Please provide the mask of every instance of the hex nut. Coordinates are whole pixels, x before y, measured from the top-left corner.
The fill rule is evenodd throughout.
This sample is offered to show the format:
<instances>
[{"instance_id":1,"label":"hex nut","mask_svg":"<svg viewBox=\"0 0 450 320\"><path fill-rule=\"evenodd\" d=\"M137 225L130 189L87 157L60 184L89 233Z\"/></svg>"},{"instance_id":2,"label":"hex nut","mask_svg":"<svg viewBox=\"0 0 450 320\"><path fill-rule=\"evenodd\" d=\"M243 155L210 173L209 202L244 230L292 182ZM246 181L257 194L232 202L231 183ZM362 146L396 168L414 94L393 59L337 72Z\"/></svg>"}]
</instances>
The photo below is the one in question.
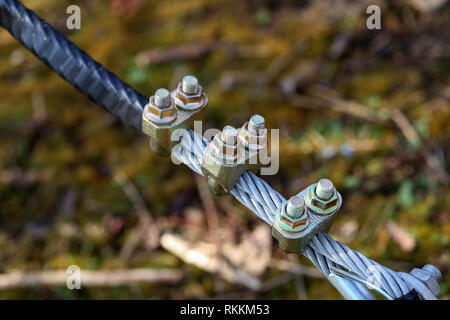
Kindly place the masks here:
<instances>
[{"instance_id":1,"label":"hex nut","mask_svg":"<svg viewBox=\"0 0 450 320\"><path fill-rule=\"evenodd\" d=\"M267 129L263 128L257 131L249 130L248 126L250 125L248 121L244 123L244 124L239 133L239 138L240 142L245 148L255 150L261 150L267 147Z\"/></svg>"},{"instance_id":2,"label":"hex nut","mask_svg":"<svg viewBox=\"0 0 450 320\"><path fill-rule=\"evenodd\" d=\"M223 195L229 193L239 178L248 168L246 164L239 163L238 160L241 156L241 151L237 146L237 142L236 138L230 137L224 139L223 134L225 132L226 128L221 133L217 134L203 152L202 169L204 175L208 177L208 183L212 192L217 195Z\"/></svg>"},{"instance_id":3,"label":"hex nut","mask_svg":"<svg viewBox=\"0 0 450 320\"><path fill-rule=\"evenodd\" d=\"M259 170L263 166L261 159L262 155L267 154L268 143L267 130L264 126L265 125L265 121L263 117L259 115L255 114L240 128L238 138L238 145L240 149L242 149L245 156L242 160L249 164L249 169L253 171Z\"/></svg>"},{"instance_id":4,"label":"hex nut","mask_svg":"<svg viewBox=\"0 0 450 320\"><path fill-rule=\"evenodd\" d=\"M340 206L340 202L335 188L333 194L330 198L326 200L322 199L317 196L316 191L317 183L309 187L309 188L305 195L305 201L308 209L315 213L319 215L328 215L334 213Z\"/></svg>"},{"instance_id":5,"label":"hex nut","mask_svg":"<svg viewBox=\"0 0 450 320\"><path fill-rule=\"evenodd\" d=\"M236 129L230 126L226 126L220 135L216 135L211 143L212 143L211 150L215 156L223 160L227 164L232 165L237 162L238 156L239 155L238 151L238 147L236 141L237 132Z\"/></svg>"},{"instance_id":6,"label":"hex nut","mask_svg":"<svg viewBox=\"0 0 450 320\"><path fill-rule=\"evenodd\" d=\"M155 104L155 97L153 96L149 98L149 103L145 106L144 111L145 115L147 119L156 124L168 124L172 122L176 119L177 115L177 111L171 98L170 104L166 107L160 107Z\"/></svg>"},{"instance_id":7,"label":"hex nut","mask_svg":"<svg viewBox=\"0 0 450 320\"><path fill-rule=\"evenodd\" d=\"M289 201L285 201L278 209L272 227L272 234L278 241L280 246L285 252L292 253L300 253L306 249L307 243L305 240L305 234L303 231L308 227L310 220L309 214L305 206L302 214L296 217L293 217L287 213L288 202L292 200L292 197ZM304 203L302 199L302 204L304 207Z\"/></svg>"},{"instance_id":8,"label":"hex nut","mask_svg":"<svg viewBox=\"0 0 450 320\"><path fill-rule=\"evenodd\" d=\"M203 92L202 86L198 85L198 91L194 94L188 94L182 91L182 81L178 85L176 90L172 91L172 96L175 102L175 105L180 109L188 111L191 111L199 109L203 107L207 104L208 100L207 96Z\"/></svg>"},{"instance_id":9,"label":"hex nut","mask_svg":"<svg viewBox=\"0 0 450 320\"><path fill-rule=\"evenodd\" d=\"M288 203L297 197L292 197L289 201L285 202L277 212L276 216L278 225L282 227L285 230L291 232L296 232L304 230L306 228L309 221L309 216L305 207L304 206L304 200L302 203L303 209L303 213L296 217L294 217L287 212Z\"/></svg>"}]
</instances>

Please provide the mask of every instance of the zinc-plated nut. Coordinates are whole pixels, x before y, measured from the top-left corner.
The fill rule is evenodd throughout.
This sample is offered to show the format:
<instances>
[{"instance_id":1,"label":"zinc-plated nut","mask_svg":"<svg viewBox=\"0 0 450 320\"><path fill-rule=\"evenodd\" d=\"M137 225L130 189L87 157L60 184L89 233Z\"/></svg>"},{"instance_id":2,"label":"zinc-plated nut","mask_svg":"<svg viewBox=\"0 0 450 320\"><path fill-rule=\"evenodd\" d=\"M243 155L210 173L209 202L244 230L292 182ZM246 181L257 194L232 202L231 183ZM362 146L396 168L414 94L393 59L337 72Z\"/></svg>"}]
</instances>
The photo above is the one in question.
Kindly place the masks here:
<instances>
[{"instance_id":1,"label":"zinc-plated nut","mask_svg":"<svg viewBox=\"0 0 450 320\"><path fill-rule=\"evenodd\" d=\"M241 151L237 145L237 130L231 126L225 126L221 133L216 135L213 140L205 149L203 153L202 171L208 178L208 183L212 192L217 195L223 195L229 193L239 178L248 168L245 163L241 163L237 160L241 157Z\"/></svg>"},{"instance_id":2,"label":"zinc-plated nut","mask_svg":"<svg viewBox=\"0 0 450 320\"><path fill-rule=\"evenodd\" d=\"M196 77L190 75L186 75L183 79L178 85L176 90L173 91L172 94L175 104L179 109L188 111L192 111L197 110L203 108L207 104L208 100L207 96L203 92L202 86L201 88Z\"/></svg>"},{"instance_id":3,"label":"zinc-plated nut","mask_svg":"<svg viewBox=\"0 0 450 320\"><path fill-rule=\"evenodd\" d=\"M245 161L248 165L249 169L255 172L264 166L261 161L263 156L267 155L268 139L267 134L267 130L265 127L265 120L262 116L255 114L241 127L239 131L238 142L238 147L243 150L244 157Z\"/></svg>"},{"instance_id":4,"label":"zinc-plated nut","mask_svg":"<svg viewBox=\"0 0 450 320\"><path fill-rule=\"evenodd\" d=\"M309 210L316 214L321 215L328 215L334 213L340 206L340 201L337 195L336 189L331 181L327 179L321 179L318 183L311 186L307 192L305 196L305 201L307 206Z\"/></svg>"},{"instance_id":5,"label":"zinc-plated nut","mask_svg":"<svg viewBox=\"0 0 450 320\"><path fill-rule=\"evenodd\" d=\"M310 221L309 214L305 206L304 198L295 196L283 203L276 213L272 228L272 234L278 241L280 246L285 252L292 253L299 253L304 251L308 243L305 240L305 234L304 232L307 228Z\"/></svg>"},{"instance_id":6,"label":"zinc-plated nut","mask_svg":"<svg viewBox=\"0 0 450 320\"><path fill-rule=\"evenodd\" d=\"M265 127L265 119L261 116L256 114L251 117L249 121L244 124L239 133L239 138L240 142L246 149L253 150L261 150L267 148L267 130Z\"/></svg>"},{"instance_id":7,"label":"zinc-plated nut","mask_svg":"<svg viewBox=\"0 0 450 320\"><path fill-rule=\"evenodd\" d=\"M178 109L170 92L165 89L158 89L153 96L150 97L149 102L144 109L142 119L142 131L149 137L151 150L155 153L162 156L169 156L173 147L179 142L177 141L172 141L171 137L173 132L177 129L182 128L188 128L192 127L193 122L202 118L206 104L204 104L199 108L187 111L185 110Z\"/></svg>"},{"instance_id":8,"label":"zinc-plated nut","mask_svg":"<svg viewBox=\"0 0 450 320\"><path fill-rule=\"evenodd\" d=\"M425 284L436 297L439 294L440 290L439 282L442 278L442 274L440 272L435 266L431 265L427 264L429 265L426 265L420 269L419 268L415 268L409 273L413 276Z\"/></svg>"},{"instance_id":9,"label":"zinc-plated nut","mask_svg":"<svg viewBox=\"0 0 450 320\"><path fill-rule=\"evenodd\" d=\"M213 140L211 149L213 153L216 157L220 158L225 161L225 163L232 165L237 161L238 153L237 142L236 137L237 139L237 131L234 127L227 125L223 129L220 135L221 136L217 135Z\"/></svg>"},{"instance_id":10,"label":"zinc-plated nut","mask_svg":"<svg viewBox=\"0 0 450 320\"><path fill-rule=\"evenodd\" d=\"M172 122L176 119L177 115L177 111L174 105L173 101L170 97L170 94L168 90L161 88L155 91L155 95L150 97L149 102L146 106L144 110L145 115L149 121L157 125L164 124L168 124Z\"/></svg>"}]
</instances>

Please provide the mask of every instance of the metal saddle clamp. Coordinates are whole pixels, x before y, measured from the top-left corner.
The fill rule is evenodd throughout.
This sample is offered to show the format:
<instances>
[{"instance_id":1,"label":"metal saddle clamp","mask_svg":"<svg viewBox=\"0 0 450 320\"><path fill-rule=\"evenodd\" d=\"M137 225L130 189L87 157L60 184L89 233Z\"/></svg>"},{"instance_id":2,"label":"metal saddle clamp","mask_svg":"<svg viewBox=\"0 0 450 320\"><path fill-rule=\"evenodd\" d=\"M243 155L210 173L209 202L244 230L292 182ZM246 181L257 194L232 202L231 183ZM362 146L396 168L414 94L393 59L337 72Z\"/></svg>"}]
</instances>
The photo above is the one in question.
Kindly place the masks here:
<instances>
[{"instance_id":1,"label":"metal saddle clamp","mask_svg":"<svg viewBox=\"0 0 450 320\"><path fill-rule=\"evenodd\" d=\"M342 204L342 198L335 188L332 182L327 179L321 179L318 183L311 185L305 190L285 201L278 209L274 218L272 228L272 234L278 241L280 246L285 252L301 254L305 251L312 238L319 232L328 232L337 212Z\"/></svg>"},{"instance_id":2,"label":"metal saddle clamp","mask_svg":"<svg viewBox=\"0 0 450 320\"><path fill-rule=\"evenodd\" d=\"M253 115L239 130L231 126L225 126L221 133L217 134L203 151L202 171L208 179L208 184L211 191L216 195L224 195L229 193L244 172L248 170L256 170L263 166L260 160L262 155L267 151L267 129L265 129L265 119L259 115Z\"/></svg>"},{"instance_id":3,"label":"metal saddle clamp","mask_svg":"<svg viewBox=\"0 0 450 320\"><path fill-rule=\"evenodd\" d=\"M198 83L198 80L194 76L188 75L178 84L177 89L170 93L168 90L162 88L157 90L154 95L150 97L148 104L145 106L142 117L142 131L149 137L151 150L155 153L162 156L169 156L173 147L179 142L172 139L172 134L176 129L183 128L191 128L194 120L201 120L204 115L204 111L209 100Z\"/></svg>"}]
</instances>

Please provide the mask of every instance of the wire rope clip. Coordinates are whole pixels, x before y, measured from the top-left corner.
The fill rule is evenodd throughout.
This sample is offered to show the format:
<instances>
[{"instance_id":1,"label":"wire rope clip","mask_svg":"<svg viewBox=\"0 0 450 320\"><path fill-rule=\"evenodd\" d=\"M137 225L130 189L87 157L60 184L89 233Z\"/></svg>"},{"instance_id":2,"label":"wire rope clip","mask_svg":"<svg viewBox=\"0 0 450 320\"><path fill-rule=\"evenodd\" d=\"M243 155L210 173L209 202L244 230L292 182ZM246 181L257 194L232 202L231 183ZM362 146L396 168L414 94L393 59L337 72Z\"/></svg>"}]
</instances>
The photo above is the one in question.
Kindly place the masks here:
<instances>
[{"instance_id":1,"label":"wire rope clip","mask_svg":"<svg viewBox=\"0 0 450 320\"><path fill-rule=\"evenodd\" d=\"M321 179L318 183L311 185L305 190L285 201L277 210L272 227L272 234L278 241L280 246L285 252L301 254L305 251L312 238L319 232L328 232L335 217L335 213L339 210L342 202L342 198L335 188L332 182L327 179Z\"/></svg>"},{"instance_id":2,"label":"wire rope clip","mask_svg":"<svg viewBox=\"0 0 450 320\"><path fill-rule=\"evenodd\" d=\"M204 111L207 105L208 99L195 77L188 75L178 84L177 89L171 92L163 88L158 89L153 96L151 96L148 103L144 109L142 119L142 130L150 139L150 147L153 152L162 156L169 156L173 147L180 141L171 135L175 130L183 128L192 128L194 120L201 120L204 115ZM179 137L182 135L175 135Z\"/></svg>"},{"instance_id":3,"label":"wire rope clip","mask_svg":"<svg viewBox=\"0 0 450 320\"><path fill-rule=\"evenodd\" d=\"M203 151L202 171L208 179L208 184L211 191L216 195L224 195L229 193L244 172L248 170L256 170L263 166L261 162L261 155L267 151L267 129L265 129L265 121L263 117L259 115L253 115L248 122L244 123L243 127L238 130L231 126L225 126L221 133L217 134Z\"/></svg>"}]
</instances>

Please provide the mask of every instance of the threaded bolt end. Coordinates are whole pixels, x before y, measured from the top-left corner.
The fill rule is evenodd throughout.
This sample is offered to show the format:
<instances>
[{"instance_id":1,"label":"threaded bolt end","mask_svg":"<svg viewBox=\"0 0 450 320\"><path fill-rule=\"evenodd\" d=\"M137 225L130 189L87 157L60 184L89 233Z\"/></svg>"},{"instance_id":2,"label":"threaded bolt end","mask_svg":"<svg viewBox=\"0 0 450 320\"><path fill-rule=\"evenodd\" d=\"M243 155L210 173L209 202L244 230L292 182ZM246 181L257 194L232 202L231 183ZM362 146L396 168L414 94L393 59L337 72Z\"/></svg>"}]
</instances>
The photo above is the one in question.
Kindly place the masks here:
<instances>
[{"instance_id":1,"label":"threaded bolt end","mask_svg":"<svg viewBox=\"0 0 450 320\"><path fill-rule=\"evenodd\" d=\"M434 278L439 282L442 280L442 275L439 269L433 265L429 264L428 264L424 266L423 265L422 270L426 271Z\"/></svg>"},{"instance_id":2,"label":"threaded bolt end","mask_svg":"<svg viewBox=\"0 0 450 320\"><path fill-rule=\"evenodd\" d=\"M254 114L250 119L248 125L248 130L254 132L259 132L259 130L264 129L265 125L265 118L257 114Z\"/></svg>"},{"instance_id":3,"label":"threaded bolt end","mask_svg":"<svg viewBox=\"0 0 450 320\"><path fill-rule=\"evenodd\" d=\"M304 210L305 203L303 198L296 196L292 196L289 200L286 206L286 213L292 218L297 219L295 218L300 218L304 213L305 208Z\"/></svg>"},{"instance_id":4,"label":"threaded bolt end","mask_svg":"<svg viewBox=\"0 0 450 320\"><path fill-rule=\"evenodd\" d=\"M229 145L235 145L237 141L237 137L238 133L236 129L232 126L228 125L224 127L221 134L221 140L225 143Z\"/></svg>"},{"instance_id":5,"label":"threaded bolt end","mask_svg":"<svg viewBox=\"0 0 450 320\"><path fill-rule=\"evenodd\" d=\"M334 186L331 180L327 179L320 179L316 187L315 191L317 196L322 199L326 200L330 199L334 192Z\"/></svg>"},{"instance_id":6,"label":"threaded bolt end","mask_svg":"<svg viewBox=\"0 0 450 320\"><path fill-rule=\"evenodd\" d=\"M156 106L161 107L167 107L169 106L171 101L170 102L171 96L170 98L170 93L167 89L161 88L157 90L156 91L154 97L154 102Z\"/></svg>"},{"instance_id":7,"label":"threaded bolt end","mask_svg":"<svg viewBox=\"0 0 450 320\"><path fill-rule=\"evenodd\" d=\"M182 91L187 94L196 94L198 90L199 84L198 85L198 80L195 76L189 75L188 75L184 77L182 81Z\"/></svg>"}]
</instances>

